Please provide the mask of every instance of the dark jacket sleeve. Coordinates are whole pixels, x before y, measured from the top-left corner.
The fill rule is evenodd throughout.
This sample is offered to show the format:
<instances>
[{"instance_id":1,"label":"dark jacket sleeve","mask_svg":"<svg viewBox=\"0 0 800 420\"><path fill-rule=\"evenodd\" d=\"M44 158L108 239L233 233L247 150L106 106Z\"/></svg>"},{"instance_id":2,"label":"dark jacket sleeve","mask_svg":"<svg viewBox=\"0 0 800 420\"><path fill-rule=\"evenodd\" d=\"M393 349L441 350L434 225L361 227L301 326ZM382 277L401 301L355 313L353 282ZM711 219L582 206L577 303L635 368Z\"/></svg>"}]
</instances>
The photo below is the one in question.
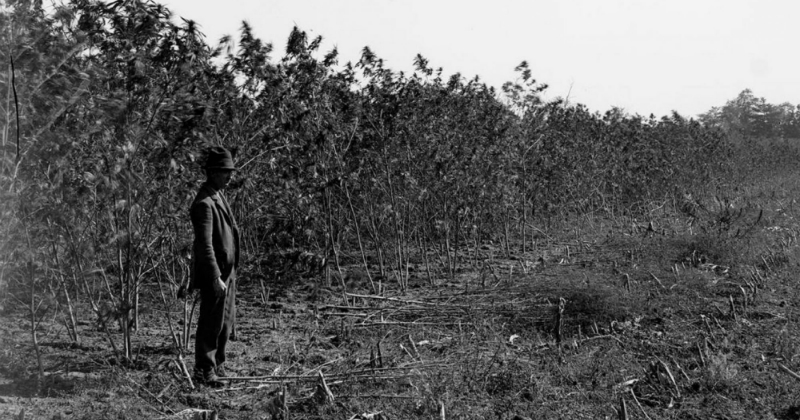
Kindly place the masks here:
<instances>
[{"instance_id":1,"label":"dark jacket sleeve","mask_svg":"<svg viewBox=\"0 0 800 420\"><path fill-rule=\"evenodd\" d=\"M208 202L198 201L191 207L191 218L194 230L195 241L194 245L195 259L195 270L196 281L195 286L201 288L214 279L221 277L221 271L217 263L213 246L213 217L212 210Z\"/></svg>"}]
</instances>

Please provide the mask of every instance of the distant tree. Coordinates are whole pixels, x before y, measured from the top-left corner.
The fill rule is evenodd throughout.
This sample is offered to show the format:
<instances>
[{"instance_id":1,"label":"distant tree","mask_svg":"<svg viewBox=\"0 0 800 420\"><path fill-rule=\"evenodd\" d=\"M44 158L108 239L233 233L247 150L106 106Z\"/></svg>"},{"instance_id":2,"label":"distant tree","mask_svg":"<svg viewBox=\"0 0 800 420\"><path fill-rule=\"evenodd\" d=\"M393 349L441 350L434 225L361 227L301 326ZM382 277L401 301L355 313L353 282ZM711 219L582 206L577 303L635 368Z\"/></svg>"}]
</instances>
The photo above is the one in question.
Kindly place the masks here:
<instances>
[{"instance_id":1,"label":"distant tree","mask_svg":"<svg viewBox=\"0 0 800 420\"><path fill-rule=\"evenodd\" d=\"M708 111L698 116L699 121L707 126L720 128L730 134L749 137L773 137L800 138L800 124L798 124L798 108L788 102L778 105L770 104L762 97L756 97L750 89L745 89L735 98L726 102L725 106L713 107Z\"/></svg>"},{"instance_id":2,"label":"distant tree","mask_svg":"<svg viewBox=\"0 0 800 420\"><path fill-rule=\"evenodd\" d=\"M786 102L777 106L778 117L778 135L785 138L800 139L800 105L796 106L790 103Z\"/></svg>"}]
</instances>

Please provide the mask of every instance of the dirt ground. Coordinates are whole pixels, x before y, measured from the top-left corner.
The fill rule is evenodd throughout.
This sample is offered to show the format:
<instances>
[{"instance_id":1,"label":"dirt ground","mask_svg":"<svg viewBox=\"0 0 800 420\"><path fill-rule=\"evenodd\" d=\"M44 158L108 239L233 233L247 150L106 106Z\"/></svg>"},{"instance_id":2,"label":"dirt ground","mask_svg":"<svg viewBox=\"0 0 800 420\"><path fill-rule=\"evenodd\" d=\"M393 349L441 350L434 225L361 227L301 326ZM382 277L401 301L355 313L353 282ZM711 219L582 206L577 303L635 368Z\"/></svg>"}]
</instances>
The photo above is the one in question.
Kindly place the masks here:
<instances>
[{"instance_id":1,"label":"dirt ground","mask_svg":"<svg viewBox=\"0 0 800 420\"><path fill-rule=\"evenodd\" d=\"M744 236L724 227L667 214L646 221L620 217L612 221L581 218L567 228L535 238L536 249L506 255L502 244L487 244L460 254L460 269L452 277L436 266L430 281L421 258L409 267L410 281L404 294L390 275L380 296L375 293L354 258L345 259L345 281L301 274L264 280L270 296L265 298L254 259L244 267L238 293L237 340L230 346L229 376L235 376L224 389L192 388L179 369L168 321L178 330L184 302L173 297L164 306L155 283L144 288L140 328L134 335L134 360L120 363L93 316L84 308L79 312L80 342L71 344L63 322L64 311L51 310L37 330L45 376L38 387L36 358L25 308L6 297L0 320L0 418L69 419L212 418L211 413L223 419L399 419L417 418L590 419L648 419L800 419L800 363L798 356L797 228L793 212L781 211L781 196L768 203L767 214L744 213L739 223L753 228ZM194 361L192 344L183 354L190 372ZM117 327L111 337L119 344L121 335Z\"/></svg>"}]
</instances>

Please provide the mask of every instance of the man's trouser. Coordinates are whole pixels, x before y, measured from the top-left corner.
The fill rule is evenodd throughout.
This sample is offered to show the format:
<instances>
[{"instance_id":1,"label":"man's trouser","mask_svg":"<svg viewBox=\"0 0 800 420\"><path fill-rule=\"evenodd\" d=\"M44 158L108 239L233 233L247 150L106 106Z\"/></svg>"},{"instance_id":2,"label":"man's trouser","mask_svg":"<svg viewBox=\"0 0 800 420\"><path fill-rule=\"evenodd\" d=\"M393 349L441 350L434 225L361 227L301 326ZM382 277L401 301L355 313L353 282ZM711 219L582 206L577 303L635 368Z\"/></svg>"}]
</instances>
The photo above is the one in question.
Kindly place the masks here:
<instances>
[{"instance_id":1,"label":"man's trouser","mask_svg":"<svg viewBox=\"0 0 800 420\"><path fill-rule=\"evenodd\" d=\"M212 288L201 290L201 298L200 311L196 334L195 349L195 369L208 374L226 361L225 350L235 319L236 274L234 270L230 275L226 283L227 287L227 292L225 296L216 297Z\"/></svg>"}]
</instances>

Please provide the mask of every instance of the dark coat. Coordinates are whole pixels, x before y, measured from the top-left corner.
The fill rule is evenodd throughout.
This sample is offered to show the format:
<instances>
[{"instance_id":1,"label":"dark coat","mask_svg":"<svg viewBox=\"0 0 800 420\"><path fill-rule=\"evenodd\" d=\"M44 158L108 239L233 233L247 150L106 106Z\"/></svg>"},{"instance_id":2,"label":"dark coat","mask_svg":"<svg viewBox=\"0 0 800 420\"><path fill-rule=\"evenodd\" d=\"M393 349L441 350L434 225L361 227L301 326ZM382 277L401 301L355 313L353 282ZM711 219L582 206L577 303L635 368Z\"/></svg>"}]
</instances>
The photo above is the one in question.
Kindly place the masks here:
<instances>
[{"instance_id":1,"label":"dark coat","mask_svg":"<svg viewBox=\"0 0 800 420\"><path fill-rule=\"evenodd\" d=\"M191 288L203 291L212 289L212 281L219 277L226 283L238 267L240 252L238 227L227 203L223 197L205 183L199 191L190 209L190 214L194 230L193 259L191 281Z\"/></svg>"}]
</instances>

